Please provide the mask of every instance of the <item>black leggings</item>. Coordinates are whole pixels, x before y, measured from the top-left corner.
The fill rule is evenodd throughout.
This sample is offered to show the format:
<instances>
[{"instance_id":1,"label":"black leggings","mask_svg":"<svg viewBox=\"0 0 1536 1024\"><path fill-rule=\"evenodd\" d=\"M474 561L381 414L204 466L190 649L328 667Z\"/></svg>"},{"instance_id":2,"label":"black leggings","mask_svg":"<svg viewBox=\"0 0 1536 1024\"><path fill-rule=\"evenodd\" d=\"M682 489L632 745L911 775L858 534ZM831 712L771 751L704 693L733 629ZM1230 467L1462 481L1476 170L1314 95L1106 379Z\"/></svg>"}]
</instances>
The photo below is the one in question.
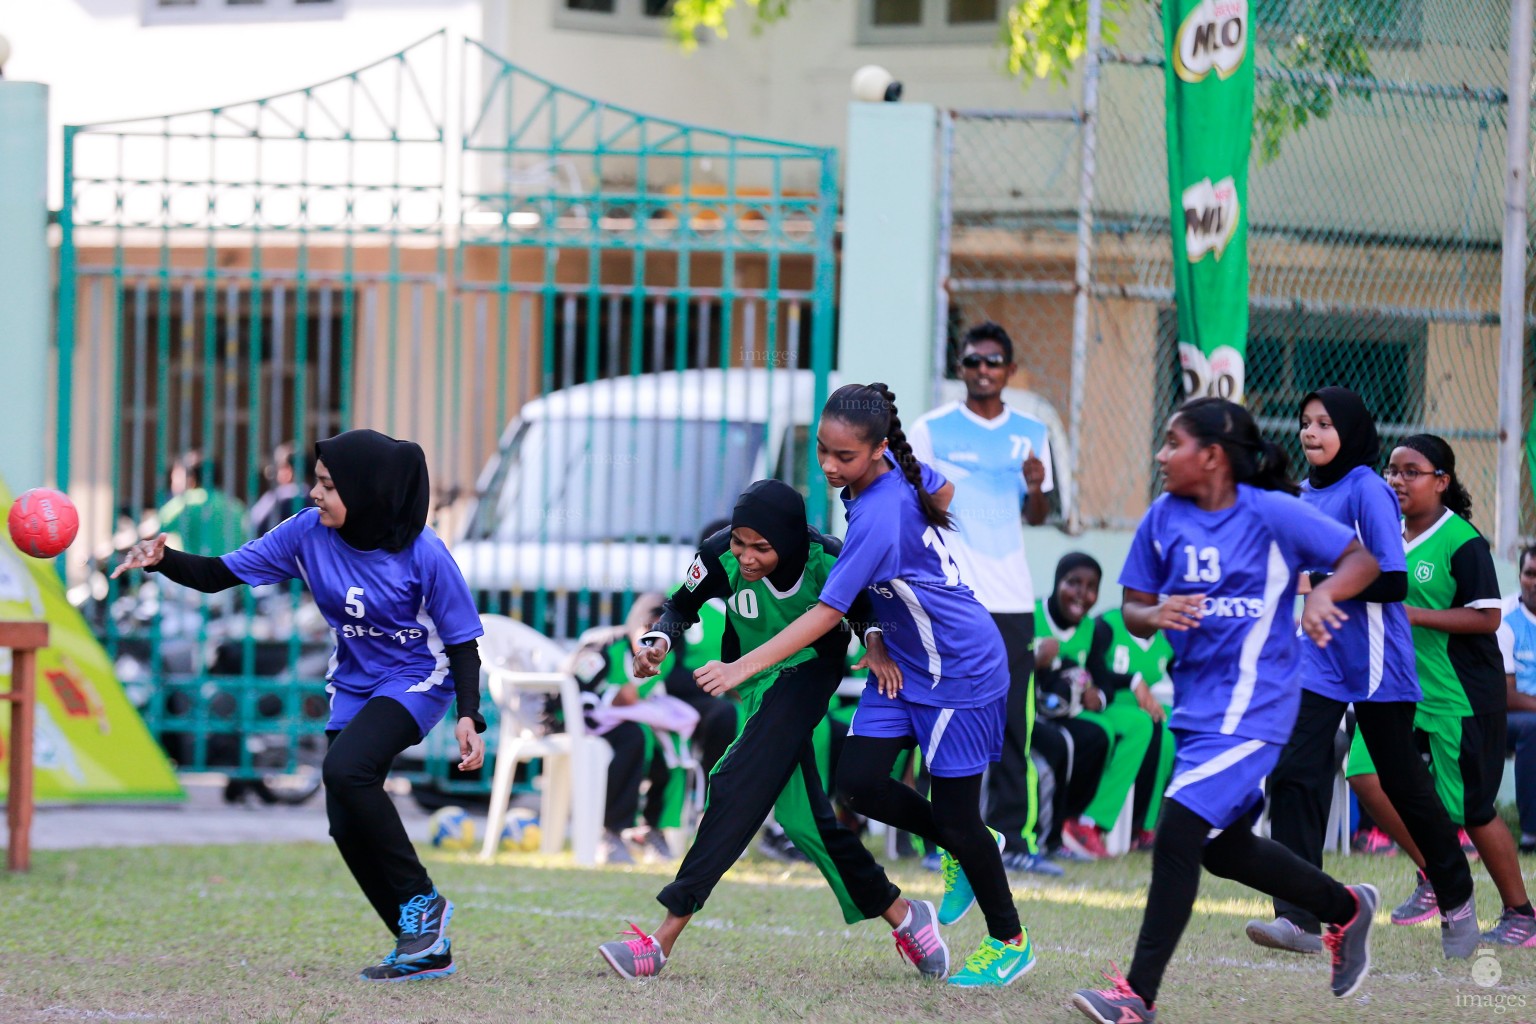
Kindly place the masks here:
<instances>
[{"instance_id":1,"label":"black leggings","mask_svg":"<svg viewBox=\"0 0 1536 1024\"><path fill-rule=\"evenodd\" d=\"M1412 724L1416 708L1413 702L1355 702L1356 722L1379 774L1381 786L1426 860L1426 873L1442 908L1456 908L1472 897L1473 879L1454 826L1435 790L1433 781L1416 745ZM1298 715L1290 738L1269 780L1271 837L1313 865L1320 865L1334 775L1338 765L1333 743L1346 709L1346 703L1303 689ZM1275 911L1304 930L1315 934L1321 929L1316 917L1284 900L1275 900Z\"/></svg>"},{"instance_id":2,"label":"black leggings","mask_svg":"<svg viewBox=\"0 0 1536 1024\"><path fill-rule=\"evenodd\" d=\"M433 891L433 884L415 852L391 798L384 792L383 783L396 756L422 739L416 719L396 700L386 697L371 698L342 730L327 732L330 744L322 766L331 836L365 896L393 934L399 935L400 906L414 897Z\"/></svg>"},{"instance_id":3,"label":"black leggings","mask_svg":"<svg viewBox=\"0 0 1536 1024\"><path fill-rule=\"evenodd\" d=\"M645 758L647 742L644 728L635 722L621 722L601 737L607 741L613 752L607 774L607 794L604 822L605 829L616 832L633 827L640 809L639 789L643 778L651 782L644 808L644 821L652 828L658 827L665 809L665 798L671 772L659 744L668 740L659 736L653 744L649 764Z\"/></svg>"},{"instance_id":4,"label":"black leggings","mask_svg":"<svg viewBox=\"0 0 1536 1024\"><path fill-rule=\"evenodd\" d=\"M1304 907L1326 923L1346 923L1356 914L1356 901L1344 886L1275 842L1253 834L1246 817L1206 842L1212 824L1174 799L1166 800L1154 844L1152 875L1138 941L1127 981L1150 1007L1155 1001L1164 971L1189 920L1197 896L1202 865L1212 873Z\"/></svg>"},{"instance_id":5,"label":"black leggings","mask_svg":"<svg viewBox=\"0 0 1536 1024\"><path fill-rule=\"evenodd\" d=\"M947 851L958 860L974 890L992 937L1005 942L1017 937L1022 929L998 848L981 817L980 804L982 775L930 778L931 802L890 776L896 760L914 741L910 737L870 737L849 735L837 767L837 788L850 810L918 836Z\"/></svg>"}]
</instances>

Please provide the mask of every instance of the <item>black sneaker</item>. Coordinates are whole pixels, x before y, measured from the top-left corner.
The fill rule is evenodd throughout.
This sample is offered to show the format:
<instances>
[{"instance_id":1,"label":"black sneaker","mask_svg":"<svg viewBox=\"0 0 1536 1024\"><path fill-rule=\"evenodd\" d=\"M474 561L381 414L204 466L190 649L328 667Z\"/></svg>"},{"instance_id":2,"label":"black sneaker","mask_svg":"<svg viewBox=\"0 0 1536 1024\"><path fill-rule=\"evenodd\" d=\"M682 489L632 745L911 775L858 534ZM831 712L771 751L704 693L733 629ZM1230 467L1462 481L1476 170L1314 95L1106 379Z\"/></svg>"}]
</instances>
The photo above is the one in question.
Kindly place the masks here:
<instances>
[{"instance_id":1,"label":"black sneaker","mask_svg":"<svg viewBox=\"0 0 1536 1024\"><path fill-rule=\"evenodd\" d=\"M448 952L448 940L445 932L454 912L454 905L434 888L431 893L417 896L401 906L399 922L400 933L395 952L396 965L408 964Z\"/></svg>"},{"instance_id":2,"label":"black sneaker","mask_svg":"<svg viewBox=\"0 0 1536 1024\"><path fill-rule=\"evenodd\" d=\"M1348 997L1357 990L1368 972L1370 964L1369 937L1380 898L1378 890L1370 884L1346 886L1356 902L1356 912L1346 923L1328 925L1323 941L1331 955L1332 965L1331 985L1333 994L1340 998Z\"/></svg>"},{"instance_id":3,"label":"black sneaker","mask_svg":"<svg viewBox=\"0 0 1536 1024\"><path fill-rule=\"evenodd\" d=\"M364 969L358 974L361 980L373 982L379 981L388 982L423 980L446 977L455 973L457 969L451 957L451 941L444 937L442 952L408 963L401 963L393 951L378 964Z\"/></svg>"},{"instance_id":4,"label":"black sneaker","mask_svg":"<svg viewBox=\"0 0 1536 1024\"><path fill-rule=\"evenodd\" d=\"M810 859L802 852L797 849L782 828L775 826L766 828L758 844L759 851L765 856L773 860L788 863L806 863Z\"/></svg>"}]
</instances>

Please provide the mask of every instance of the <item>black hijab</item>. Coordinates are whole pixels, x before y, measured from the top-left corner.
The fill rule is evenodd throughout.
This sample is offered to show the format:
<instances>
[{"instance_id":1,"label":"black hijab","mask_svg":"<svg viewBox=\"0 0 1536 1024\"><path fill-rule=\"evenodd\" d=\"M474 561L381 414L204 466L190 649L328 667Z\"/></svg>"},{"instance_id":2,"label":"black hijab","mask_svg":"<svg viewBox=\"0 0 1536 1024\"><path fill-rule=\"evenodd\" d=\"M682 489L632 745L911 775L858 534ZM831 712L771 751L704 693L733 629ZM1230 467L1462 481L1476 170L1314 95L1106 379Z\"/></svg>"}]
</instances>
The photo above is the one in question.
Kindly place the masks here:
<instances>
[{"instance_id":1,"label":"black hijab","mask_svg":"<svg viewBox=\"0 0 1536 1024\"><path fill-rule=\"evenodd\" d=\"M424 451L415 442L397 440L370 429L356 429L315 443L316 460L324 463L346 508L346 518L338 533L347 544L361 551L382 548L393 553L406 549L425 528L431 494Z\"/></svg>"},{"instance_id":2,"label":"black hijab","mask_svg":"<svg viewBox=\"0 0 1536 1024\"><path fill-rule=\"evenodd\" d=\"M1310 393L1303 398L1298 409L1299 417L1311 400L1316 399L1322 403L1340 439L1340 450L1327 465L1309 467L1308 480L1313 488L1325 488L1337 482L1359 465L1375 468L1380 456L1380 441L1374 419L1359 396L1347 388L1331 386Z\"/></svg>"},{"instance_id":3,"label":"black hijab","mask_svg":"<svg viewBox=\"0 0 1536 1024\"><path fill-rule=\"evenodd\" d=\"M745 527L756 531L771 545L779 558L778 566L766 578L780 591L792 588L803 572L809 555L810 538L804 498L796 489L778 480L767 479L754 482L740 496L732 512L730 524L732 528Z\"/></svg>"}]
</instances>

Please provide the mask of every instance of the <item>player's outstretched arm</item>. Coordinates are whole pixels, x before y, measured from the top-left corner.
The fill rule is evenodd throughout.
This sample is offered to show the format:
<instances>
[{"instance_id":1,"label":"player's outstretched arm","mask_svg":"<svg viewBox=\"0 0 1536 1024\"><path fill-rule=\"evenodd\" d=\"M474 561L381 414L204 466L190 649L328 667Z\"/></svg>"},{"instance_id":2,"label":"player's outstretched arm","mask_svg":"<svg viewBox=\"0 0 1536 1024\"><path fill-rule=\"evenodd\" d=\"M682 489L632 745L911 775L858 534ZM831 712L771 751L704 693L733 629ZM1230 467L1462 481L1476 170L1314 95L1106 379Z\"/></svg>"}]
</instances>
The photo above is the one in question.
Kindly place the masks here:
<instances>
[{"instance_id":1,"label":"player's outstretched arm","mask_svg":"<svg viewBox=\"0 0 1536 1024\"><path fill-rule=\"evenodd\" d=\"M1353 598L1368 586L1380 573L1380 565L1374 555L1355 540L1350 542L1336 563L1334 574L1313 587L1304 604L1301 625L1304 632L1321 648L1331 640L1333 630L1337 629L1350 617L1338 607L1336 602Z\"/></svg>"},{"instance_id":2,"label":"player's outstretched arm","mask_svg":"<svg viewBox=\"0 0 1536 1024\"><path fill-rule=\"evenodd\" d=\"M123 561L111 574L114 579L129 569L140 569L161 574L173 582L206 593L214 593L240 585L244 582L231 571L221 558L193 555L167 546L167 534L161 533L154 537L139 541L130 548Z\"/></svg>"},{"instance_id":3,"label":"player's outstretched arm","mask_svg":"<svg viewBox=\"0 0 1536 1024\"><path fill-rule=\"evenodd\" d=\"M699 686L712 695L719 696L741 684L760 671L782 662L803 648L809 646L838 624L844 615L843 611L819 601L768 642L743 656L740 660L730 663L711 661L693 673Z\"/></svg>"}]
</instances>

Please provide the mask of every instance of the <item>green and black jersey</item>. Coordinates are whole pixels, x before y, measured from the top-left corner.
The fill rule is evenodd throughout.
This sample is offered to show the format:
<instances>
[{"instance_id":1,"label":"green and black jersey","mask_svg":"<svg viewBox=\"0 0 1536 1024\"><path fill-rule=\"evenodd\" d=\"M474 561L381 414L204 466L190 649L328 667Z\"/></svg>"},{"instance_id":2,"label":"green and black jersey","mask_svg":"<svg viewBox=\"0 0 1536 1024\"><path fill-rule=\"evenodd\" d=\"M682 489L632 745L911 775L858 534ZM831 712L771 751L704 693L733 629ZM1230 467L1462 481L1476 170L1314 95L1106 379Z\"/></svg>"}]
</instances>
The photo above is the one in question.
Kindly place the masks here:
<instances>
[{"instance_id":1,"label":"green and black jersey","mask_svg":"<svg viewBox=\"0 0 1536 1024\"><path fill-rule=\"evenodd\" d=\"M1501 607L1501 598L1488 542L1470 523L1447 509L1437 522L1414 540L1405 543L1408 585L1404 604L1432 610ZM1461 717L1504 711L1506 704L1504 669L1495 634L1454 634L1416 625L1412 631L1418 677L1423 694L1419 708L1424 714Z\"/></svg>"},{"instance_id":2,"label":"green and black jersey","mask_svg":"<svg viewBox=\"0 0 1536 1024\"><path fill-rule=\"evenodd\" d=\"M1084 619L1075 627L1063 624L1053 612L1053 598L1037 601L1035 621L1044 625L1048 633L1036 634L1036 647L1048 635L1059 641L1059 653L1053 665L1037 664L1036 672L1039 688L1067 697L1069 688L1057 681L1061 668L1069 663L1087 669L1096 687L1108 698L1120 690L1128 688L1137 669L1121 670L1113 661L1117 633L1105 617ZM1106 614L1114 615L1119 623L1119 611Z\"/></svg>"},{"instance_id":3,"label":"green and black jersey","mask_svg":"<svg viewBox=\"0 0 1536 1024\"><path fill-rule=\"evenodd\" d=\"M809 527L809 552L802 574L790 588L781 591L767 578L750 581L743 580L738 560L731 554L728 528L707 538L687 570L683 584L666 601L655 630L675 640L699 619L701 608L714 597L726 601L726 626L719 657L732 662L763 645L819 602L821 591L843 543ZM749 684L788 667L822 655L843 659L851 637L848 622L843 622L809 646L749 680ZM849 615L856 625L868 619L870 611L866 598L861 597Z\"/></svg>"},{"instance_id":4,"label":"green and black jersey","mask_svg":"<svg viewBox=\"0 0 1536 1024\"><path fill-rule=\"evenodd\" d=\"M1122 610L1114 609L1099 616L1094 645L1098 645L1097 630L1108 629L1108 640L1103 657L1111 675L1132 678L1138 676L1150 688L1166 679L1174 654L1170 643L1160 630L1150 638L1145 640L1130 633L1124 623Z\"/></svg>"}]
</instances>

